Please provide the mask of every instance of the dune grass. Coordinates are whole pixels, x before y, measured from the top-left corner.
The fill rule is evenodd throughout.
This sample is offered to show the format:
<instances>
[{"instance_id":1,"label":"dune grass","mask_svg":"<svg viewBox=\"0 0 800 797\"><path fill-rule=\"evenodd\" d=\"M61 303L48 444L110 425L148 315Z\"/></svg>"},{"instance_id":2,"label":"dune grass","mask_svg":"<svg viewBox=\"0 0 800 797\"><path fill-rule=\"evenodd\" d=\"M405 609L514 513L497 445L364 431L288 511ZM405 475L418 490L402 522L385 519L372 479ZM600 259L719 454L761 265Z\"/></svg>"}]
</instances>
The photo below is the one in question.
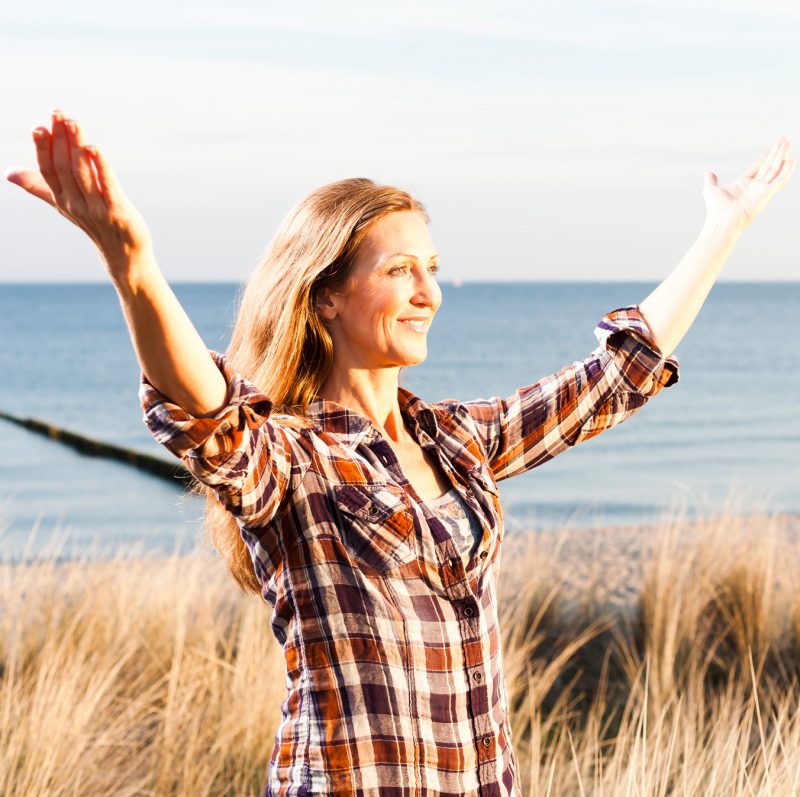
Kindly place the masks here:
<instances>
[{"instance_id":1,"label":"dune grass","mask_svg":"<svg viewBox=\"0 0 800 797\"><path fill-rule=\"evenodd\" d=\"M568 569L548 535L506 537L498 595L515 751L524 795L726 795L800 795L800 598L800 546L768 515L749 521L723 514L689 526L675 519L654 530L637 597L626 607L613 611L594 597L603 583L585 583L582 600L565 590ZM260 599L241 595L218 561L207 554L163 557L119 555L105 561L56 562L54 558L0 567L0 792L5 797L163 795L262 795L285 687L283 658L269 626L270 610ZM609 578L617 562L594 568L598 581Z\"/></svg>"}]
</instances>

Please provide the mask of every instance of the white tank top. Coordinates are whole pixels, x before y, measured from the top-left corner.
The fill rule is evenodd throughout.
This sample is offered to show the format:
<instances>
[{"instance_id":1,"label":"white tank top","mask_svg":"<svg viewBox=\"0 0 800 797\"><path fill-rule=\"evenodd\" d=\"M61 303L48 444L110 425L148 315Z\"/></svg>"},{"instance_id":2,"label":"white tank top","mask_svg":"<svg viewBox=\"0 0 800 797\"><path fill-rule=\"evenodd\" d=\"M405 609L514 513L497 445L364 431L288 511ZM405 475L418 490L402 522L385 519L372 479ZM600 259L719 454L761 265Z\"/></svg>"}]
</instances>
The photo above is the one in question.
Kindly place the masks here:
<instances>
[{"instance_id":1,"label":"white tank top","mask_svg":"<svg viewBox=\"0 0 800 797\"><path fill-rule=\"evenodd\" d=\"M456 489L452 487L448 492L439 497L425 502L436 515L439 520L446 525L453 538L465 567L483 539L483 530L471 509L466 505Z\"/></svg>"}]
</instances>

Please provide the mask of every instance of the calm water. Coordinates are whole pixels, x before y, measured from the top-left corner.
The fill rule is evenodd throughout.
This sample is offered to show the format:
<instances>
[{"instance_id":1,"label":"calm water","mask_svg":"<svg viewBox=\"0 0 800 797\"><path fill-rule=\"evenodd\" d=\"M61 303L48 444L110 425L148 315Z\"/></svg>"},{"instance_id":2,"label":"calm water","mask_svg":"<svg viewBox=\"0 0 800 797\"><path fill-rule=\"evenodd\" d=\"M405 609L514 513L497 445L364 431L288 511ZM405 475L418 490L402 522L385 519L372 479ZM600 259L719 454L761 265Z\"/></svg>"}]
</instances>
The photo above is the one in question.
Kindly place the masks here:
<instances>
[{"instance_id":1,"label":"calm water","mask_svg":"<svg viewBox=\"0 0 800 797\"><path fill-rule=\"evenodd\" d=\"M691 515L731 504L744 514L761 508L800 513L800 283L723 283L715 286L694 324L675 352L681 364L681 382L656 396L633 418L530 472L499 483L509 531L572 525L623 524L654 520L677 507ZM3 377L0 381L0 409L19 416L37 418L73 431L177 461L152 439L143 423L137 397L139 370L116 294L110 284L0 284L0 329L4 343ZM427 361L404 372L402 383L429 401L452 397L466 399L507 394L585 356L596 346L593 328L607 310L643 301L655 283L472 283L457 287L442 283L444 301L429 334ZM110 460L88 457L0 419L0 442L4 451L0 497L3 561L39 551L55 532L61 536L63 557L85 553L92 539L109 552L118 544L140 541L145 549L186 550L201 532L202 500L167 482ZM224 352L233 322L235 284L174 284L173 288L209 347Z\"/></svg>"}]
</instances>

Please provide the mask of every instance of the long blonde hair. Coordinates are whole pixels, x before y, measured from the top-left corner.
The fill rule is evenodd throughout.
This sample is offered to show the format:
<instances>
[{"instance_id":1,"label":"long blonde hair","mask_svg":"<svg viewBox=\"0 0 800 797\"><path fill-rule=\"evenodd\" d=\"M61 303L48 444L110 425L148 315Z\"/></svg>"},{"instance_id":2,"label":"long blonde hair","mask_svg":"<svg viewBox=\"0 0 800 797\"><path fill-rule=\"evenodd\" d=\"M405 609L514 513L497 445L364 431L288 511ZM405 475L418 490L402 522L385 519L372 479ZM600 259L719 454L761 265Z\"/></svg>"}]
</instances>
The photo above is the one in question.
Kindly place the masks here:
<instances>
[{"instance_id":1,"label":"long blonde hair","mask_svg":"<svg viewBox=\"0 0 800 797\"><path fill-rule=\"evenodd\" d=\"M273 400L273 413L289 414L288 424L300 427L312 425L305 415L309 402L317 395L333 364L333 344L329 333L316 311L316 299L321 288L339 289L348 281L360 246L372 223L392 212L407 210L418 212L430 223L425 206L401 188L378 184L367 178L350 178L326 184L306 195L290 209L267 247L265 255L237 296L238 310L226 356L233 367ZM243 591L258 594L262 590L236 520L208 486L195 482L191 490L207 497L204 521L205 537L223 559L231 575Z\"/></svg>"}]
</instances>

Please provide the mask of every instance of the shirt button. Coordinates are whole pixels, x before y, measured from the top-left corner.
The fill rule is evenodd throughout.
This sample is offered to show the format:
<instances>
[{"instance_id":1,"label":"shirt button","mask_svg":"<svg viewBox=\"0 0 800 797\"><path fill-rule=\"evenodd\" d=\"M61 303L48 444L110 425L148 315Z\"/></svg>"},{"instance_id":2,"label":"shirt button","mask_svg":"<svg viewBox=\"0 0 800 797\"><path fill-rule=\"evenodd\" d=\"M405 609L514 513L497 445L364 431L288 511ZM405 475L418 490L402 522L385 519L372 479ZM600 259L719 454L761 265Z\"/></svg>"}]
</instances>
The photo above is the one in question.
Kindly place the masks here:
<instances>
[{"instance_id":1,"label":"shirt button","mask_svg":"<svg viewBox=\"0 0 800 797\"><path fill-rule=\"evenodd\" d=\"M457 560L454 558L452 558L449 563L451 568L455 570L457 566Z\"/></svg>"},{"instance_id":2,"label":"shirt button","mask_svg":"<svg viewBox=\"0 0 800 797\"><path fill-rule=\"evenodd\" d=\"M487 550L480 553L480 558L483 559L487 558L488 554Z\"/></svg>"},{"instance_id":3,"label":"shirt button","mask_svg":"<svg viewBox=\"0 0 800 797\"><path fill-rule=\"evenodd\" d=\"M473 677L476 682L480 682L482 679L482 672L478 671L474 673Z\"/></svg>"},{"instance_id":4,"label":"shirt button","mask_svg":"<svg viewBox=\"0 0 800 797\"><path fill-rule=\"evenodd\" d=\"M483 738L482 742L485 748L486 747L490 747L492 742L491 737L488 737L488 736Z\"/></svg>"},{"instance_id":5,"label":"shirt button","mask_svg":"<svg viewBox=\"0 0 800 797\"><path fill-rule=\"evenodd\" d=\"M465 616L472 616L474 611L472 607L468 605L464 607L463 612Z\"/></svg>"},{"instance_id":6,"label":"shirt button","mask_svg":"<svg viewBox=\"0 0 800 797\"><path fill-rule=\"evenodd\" d=\"M376 506L372 505L371 504L368 510L368 511L370 515L374 516L378 514L378 510Z\"/></svg>"}]
</instances>

